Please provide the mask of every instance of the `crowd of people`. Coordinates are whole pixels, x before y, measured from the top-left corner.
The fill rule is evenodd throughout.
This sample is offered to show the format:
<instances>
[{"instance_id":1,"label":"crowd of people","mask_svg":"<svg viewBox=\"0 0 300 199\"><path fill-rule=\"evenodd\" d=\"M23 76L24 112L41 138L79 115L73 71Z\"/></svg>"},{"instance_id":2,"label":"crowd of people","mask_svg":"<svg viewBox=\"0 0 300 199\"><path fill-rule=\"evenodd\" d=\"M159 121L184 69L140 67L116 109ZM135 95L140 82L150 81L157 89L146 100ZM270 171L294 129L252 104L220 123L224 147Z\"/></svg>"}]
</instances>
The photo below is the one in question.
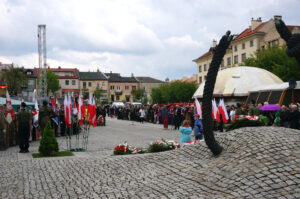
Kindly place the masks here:
<instances>
[{"instance_id":1,"label":"crowd of people","mask_svg":"<svg viewBox=\"0 0 300 199\"><path fill-rule=\"evenodd\" d=\"M140 106L128 105L121 107L106 105L96 106L97 125L106 125L106 117L116 118L120 120L125 120L134 121L142 123L146 122L163 125L163 129L179 130L182 134L181 141L186 143L192 139L187 137L194 131L195 140L203 139L203 127L201 118L201 114L197 113L195 105L189 105L184 104L180 105L146 105ZM55 109L44 99L43 106L39 108L38 121L34 120L35 109L30 110L26 108L26 104L22 103L21 107L15 113L16 115L12 121L8 122L5 115L6 109L5 105L0 106L0 150L3 150L10 146L19 144L20 148L20 152L28 152L29 140L36 140L40 138L42 132L49 120L55 132L55 136L63 136L71 132L79 133L78 119L76 118L76 114L72 115L72 128L66 128L64 106L55 105ZM299 113L300 104L291 104L288 106L282 105L281 110L273 111L262 111L260 108L268 103L259 103L257 104L253 101L248 105L237 103L233 105L226 105L226 111L228 116L227 123L231 123L236 120L237 116L243 115L254 116L262 115L268 118L268 125L280 126L288 128L299 129L300 111ZM222 119L222 114L220 114L221 120L217 123L217 130L223 131L224 122Z\"/></svg>"}]
</instances>

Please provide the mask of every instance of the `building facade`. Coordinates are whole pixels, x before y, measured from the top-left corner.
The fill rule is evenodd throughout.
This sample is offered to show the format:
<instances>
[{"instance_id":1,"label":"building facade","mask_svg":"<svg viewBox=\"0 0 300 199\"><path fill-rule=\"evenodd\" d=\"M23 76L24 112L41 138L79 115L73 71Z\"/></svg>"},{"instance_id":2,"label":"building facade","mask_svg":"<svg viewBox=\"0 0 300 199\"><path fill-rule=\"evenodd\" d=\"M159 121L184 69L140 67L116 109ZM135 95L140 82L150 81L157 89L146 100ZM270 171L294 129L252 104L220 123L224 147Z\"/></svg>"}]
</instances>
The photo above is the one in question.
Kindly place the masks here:
<instances>
[{"instance_id":1,"label":"building facade","mask_svg":"<svg viewBox=\"0 0 300 199\"><path fill-rule=\"evenodd\" d=\"M133 100L133 95L132 93L139 88L139 83L137 79L132 75L131 77L122 77L119 73L115 73L109 72L111 73L106 73L104 74L108 77L109 87L109 102L120 101L128 102L132 102Z\"/></svg>"},{"instance_id":2,"label":"building facade","mask_svg":"<svg viewBox=\"0 0 300 199\"><path fill-rule=\"evenodd\" d=\"M37 70L35 69L24 69L24 72L26 76L28 79L28 83L27 87L22 89L22 96L25 101L32 101L34 96L33 95L34 90L37 88Z\"/></svg>"},{"instance_id":3,"label":"building facade","mask_svg":"<svg viewBox=\"0 0 300 199\"><path fill-rule=\"evenodd\" d=\"M100 99L101 101L108 100L108 94L109 96L108 90L109 86L108 81L108 77L103 73L99 71L97 72L79 72L80 86L80 93L83 97L85 99L89 98L89 96L93 95L96 90L100 90L101 91L101 95Z\"/></svg>"},{"instance_id":4,"label":"building facade","mask_svg":"<svg viewBox=\"0 0 300 199\"><path fill-rule=\"evenodd\" d=\"M157 88L166 83L166 82L150 77L144 77L140 76L135 78L138 80L139 84L139 88L143 89L145 91L145 95L146 95L148 100L152 99L151 98L152 88Z\"/></svg>"},{"instance_id":5,"label":"building facade","mask_svg":"<svg viewBox=\"0 0 300 199\"><path fill-rule=\"evenodd\" d=\"M239 34L234 36L229 49L227 50L220 67L221 70L225 68L241 65L246 59L250 57L255 55L255 52L269 47L273 47L277 45L281 46L285 45L285 41L281 38L277 31L275 26L274 19L268 20L270 21L262 22L261 18L256 19L256 20L252 18L251 22L251 26ZM217 42L213 40L213 44L209 51L205 53L197 59L193 60L197 65L198 76L197 81L200 84L206 80L206 76L213 56L213 51L217 44ZM287 26L293 34L300 32L300 26ZM282 16L274 16L280 18Z\"/></svg>"}]
</instances>

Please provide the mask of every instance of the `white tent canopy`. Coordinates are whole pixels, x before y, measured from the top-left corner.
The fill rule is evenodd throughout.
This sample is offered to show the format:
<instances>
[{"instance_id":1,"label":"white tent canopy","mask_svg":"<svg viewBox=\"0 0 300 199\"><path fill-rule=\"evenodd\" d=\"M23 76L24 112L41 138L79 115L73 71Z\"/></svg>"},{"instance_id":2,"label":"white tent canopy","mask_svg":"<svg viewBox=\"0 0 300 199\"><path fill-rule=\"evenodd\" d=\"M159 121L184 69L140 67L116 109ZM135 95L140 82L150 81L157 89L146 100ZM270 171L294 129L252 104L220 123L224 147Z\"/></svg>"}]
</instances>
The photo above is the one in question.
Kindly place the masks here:
<instances>
[{"instance_id":1,"label":"white tent canopy","mask_svg":"<svg viewBox=\"0 0 300 199\"><path fill-rule=\"evenodd\" d=\"M12 105L19 105L22 103L20 102L22 101L18 100L11 99ZM2 105L6 104L6 98L0 97L0 104ZM28 105L34 106L34 103L30 102L25 102L27 106Z\"/></svg>"},{"instance_id":2,"label":"white tent canopy","mask_svg":"<svg viewBox=\"0 0 300 199\"><path fill-rule=\"evenodd\" d=\"M234 67L221 70L218 73L214 90L213 95L215 97L220 97L239 96L237 97L248 96L249 91L259 86L265 87L269 85L282 84L283 82L282 80L272 73L260 68L245 66L241 66L239 67ZM203 97L203 93L205 82L203 82L198 88L195 93L193 97L201 98Z\"/></svg>"},{"instance_id":3,"label":"white tent canopy","mask_svg":"<svg viewBox=\"0 0 300 199\"><path fill-rule=\"evenodd\" d=\"M284 82L284 83L273 84L265 86L259 86L254 88L249 91L250 92L268 91L278 91L285 90L289 88L289 84L288 82ZM297 81L297 83L295 89L300 89L300 81Z\"/></svg>"}]
</instances>

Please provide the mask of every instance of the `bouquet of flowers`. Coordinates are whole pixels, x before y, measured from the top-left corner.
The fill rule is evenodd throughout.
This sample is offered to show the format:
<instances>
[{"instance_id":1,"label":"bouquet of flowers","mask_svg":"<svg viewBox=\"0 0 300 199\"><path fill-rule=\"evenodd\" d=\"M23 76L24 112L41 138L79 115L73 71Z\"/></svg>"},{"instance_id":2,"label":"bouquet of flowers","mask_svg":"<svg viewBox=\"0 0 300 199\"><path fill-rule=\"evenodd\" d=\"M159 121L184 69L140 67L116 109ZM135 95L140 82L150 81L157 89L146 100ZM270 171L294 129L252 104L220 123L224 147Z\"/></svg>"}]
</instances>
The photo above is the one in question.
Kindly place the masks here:
<instances>
[{"instance_id":1,"label":"bouquet of flowers","mask_svg":"<svg viewBox=\"0 0 300 199\"><path fill-rule=\"evenodd\" d=\"M127 143L128 142L123 142L125 143L120 144L114 148L114 155L121 155L130 154L132 153L132 149L131 148Z\"/></svg>"},{"instance_id":2,"label":"bouquet of flowers","mask_svg":"<svg viewBox=\"0 0 300 199\"><path fill-rule=\"evenodd\" d=\"M130 154L142 154L147 152L147 151L141 148L138 148L132 147L132 153Z\"/></svg>"},{"instance_id":3,"label":"bouquet of flowers","mask_svg":"<svg viewBox=\"0 0 300 199\"><path fill-rule=\"evenodd\" d=\"M161 141L157 140L149 145L148 151L151 152L158 152L170 150L175 149L180 147L180 144L174 141L169 141L162 139Z\"/></svg>"}]
</instances>

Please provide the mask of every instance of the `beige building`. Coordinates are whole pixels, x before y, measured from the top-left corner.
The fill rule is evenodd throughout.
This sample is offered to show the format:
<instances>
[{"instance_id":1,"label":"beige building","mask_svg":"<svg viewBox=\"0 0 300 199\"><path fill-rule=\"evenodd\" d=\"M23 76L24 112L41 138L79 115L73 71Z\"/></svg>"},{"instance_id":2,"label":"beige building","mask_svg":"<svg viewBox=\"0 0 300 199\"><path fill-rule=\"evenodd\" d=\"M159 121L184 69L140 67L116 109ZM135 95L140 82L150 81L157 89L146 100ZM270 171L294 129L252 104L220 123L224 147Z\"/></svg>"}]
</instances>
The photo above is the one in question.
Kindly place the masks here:
<instances>
[{"instance_id":1,"label":"beige building","mask_svg":"<svg viewBox=\"0 0 300 199\"><path fill-rule=\"evenodd\" d=\"M144 89L145 93L147 96L148 100L152 99L151 98L152 88L157 88L166 83L166 82L156 79L155 79L151 77L143 77L139 76L141 77L136 77L136 78L139 82L139 88Z\"/></svg>"},{"instance_id":2,"label":"beige building","mask_svg":"<svg viewBox=\"0 0 300 199\"><path fill-rule=\"evenodd\" d=\"M112 102L117 101L132 102L133 100L133 94L132 96L133 91L138 89L139 85L139 83L137 79L133 75L130 77L122 77L119 73L115 73L109 72L111 73L106 73L104 74L108 77L109 87L109 101Z\"/></svg>"},{"instance_id":3,"label":"beige building","mask_svg":"<svg viewBox=\"0 0 300 199\"><path fill-rule=\"evenodd\" d=\"M103 73L99 71L97 72L79 72L80 86L80 94L84 97L82 98L87 99L89 98L89 96L93 95L96 90L100 90L101 91L101 95L100 100L108 100L108 89L109 87L108 80L107 76Z\"/></svg>"},{"instance_id":4,"label":"beige building","mask_svg":"<svg viewBox=\"0 0 300 199\"><path fill-rule=\"evenodd\" d=\"M275 26L274 19L268 20L270 21L262 22L261 18L256 19L256 20L252 18L250 27L245 29L243 32L237 35L234 35L230 48L227 50L220 67L221 70L228 67L237 66L241 65L246 59L252 56L256 52L262 49L269 47L273 47L277 45L281 46L285 45L285 41L281 38L277 31ZM217 44L217 42L213 40L213 44L209 51L193 61L197 63L198 77L197 81L200 84L206 80L207 72L213 56L213 51ZM300 33L300 26L288 26L288 27L292 33ZM279 16L275 16L278 17L282 18Z\"/></svg>"}]
</instances>

